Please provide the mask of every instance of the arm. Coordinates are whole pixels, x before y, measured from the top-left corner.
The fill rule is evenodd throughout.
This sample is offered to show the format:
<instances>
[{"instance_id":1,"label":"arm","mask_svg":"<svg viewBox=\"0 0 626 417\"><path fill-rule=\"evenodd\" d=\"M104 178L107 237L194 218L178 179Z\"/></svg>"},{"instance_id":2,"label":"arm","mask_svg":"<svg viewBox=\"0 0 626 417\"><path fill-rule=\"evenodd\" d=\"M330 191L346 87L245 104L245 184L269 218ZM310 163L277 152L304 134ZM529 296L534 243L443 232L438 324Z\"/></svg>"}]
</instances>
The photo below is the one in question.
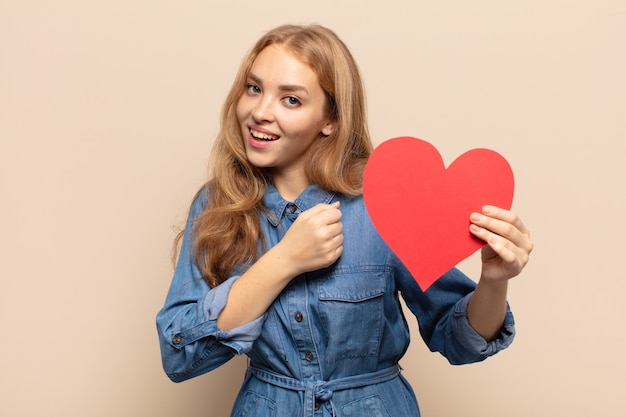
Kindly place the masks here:
<instances>
[{"instance_id":1,"label":"arm","mask_svg":"<svg viewBox=\"0 0 626 417\"><path fill-rule=\"evenodd\" d=\"M480 280L468 306L468 319L471 326L486 340L492 340L499 333L505 318L508 280L520 273L528 261L529 255L533 248L528 230L521 220L512 212L492 206L485 206L482 213L473 213L470 218L471 222L470 232L487 243L481 251L482 261L482 270Z\"/></svg>"},{"instance_id":2,"label":"arm","mask_svg":"<svg viewBox=\"0 0 626 417\"><path fill-rule=\"evenodd\" d=\"M281 241L267 252L246 272L235 282L230 290L225 308L220 313L217 323L220 328L231 329L253 320L264 313L283 289L293 278L302 273L329 266L336 261L343 251L343 239L339 202L329 204L320 204L300 214Z\"/></svg>"},{"instance_id":3,"label":"arm","mask_svg":"<svg viewBox=\"0 0 626 417\"><path fill-rule=\"evenodd\" d=\"M156 318L163 368L170 379L179 382L202 374L220 366L237 354L244 353L258 336L263 320L261 319L247 326L230 333L222 331L217 327L216 321L218 313L224 306L228 289L236 277L232 278L215 288L210 289L196 263L193 254L193 238L192 233L193 221L202 211L206 204L205 192L199 192L191 207L174 275L165 301Z\"/></svg>"},{"instance_id":4,"label":"arm","mask_svg":"<svg viewBox=\"0 0 626 417\"><path fill-rule=\"evenodd\" d=\"M532 245L528 237L528 232L519 219L512 212L487 206L482 214L472 214L471 233L488 242L482 251L483 268L478 286L456 268L451 269L423 293L413 278L397 257L393 257L394 272L398 286L407 305L418 320L421 336L431 351L439 352L451 363L457 365L481 361L509 346L512 342L515 334L514 319L506 301L506 294L508 279L518 274L527 261Z\"/></svg>"},{"instance_id":5,"label":"arm","mask_svg":"<svg viewBox=\"0 0 626 417\"><path fill-rule=\"evenodd\" d=\"M423 292L410 274L397 258L394 257L396 282L408 307L416 317L418 321L420 334L431 351L441 353L451 364L458 365L482 361L504 349L512 343L515 333L513 314L505 303L504 324L500 321L498 334L491 340L487 341L470 326L468 319L468 304L475 294L476 283L456 268L450 270L429 287L427 291Z\"/></svg>"},{"instance_id":6,"label":"arm","mask_svg":"<svg viewBox=\"0 0 626 417\"><path fill-rule=\"evenodd\" d=\"M301 214L279 245L265 254L246 272L240 276L234 276L210 290L196 263L193 254L193 221L202 211L206 205L206 200L201 192L192 205L175 272L166 300L156 319L164 370L173 381L178 382L206 373L222 365L236 355L246 353L260 334L264 320L264 313L277 295L290 279L304 270L311 270L332 264L342 252L341 216L338 203L330 205L319 205Z\"/></svg>"}]
</instances>

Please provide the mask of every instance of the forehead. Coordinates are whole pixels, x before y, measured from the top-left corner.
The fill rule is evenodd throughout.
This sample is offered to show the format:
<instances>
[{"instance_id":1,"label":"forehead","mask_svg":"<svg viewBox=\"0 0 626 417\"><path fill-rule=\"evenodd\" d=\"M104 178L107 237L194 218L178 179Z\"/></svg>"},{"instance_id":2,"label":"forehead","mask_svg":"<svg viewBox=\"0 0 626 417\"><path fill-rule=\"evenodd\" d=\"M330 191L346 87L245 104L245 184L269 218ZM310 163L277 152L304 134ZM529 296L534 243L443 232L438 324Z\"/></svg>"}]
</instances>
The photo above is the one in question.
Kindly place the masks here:
<instances>
[{"instance_id":1,"label":"forehead","mask_svg":"<svg viewBox=\"0 0 626 417\"><path fill-rule=\"evenodd\" d=\"M317 75L310 66L298 58L284 46L277 44L273 44L264 48L257 56L253 62L249 72L249 74L259 78L264 82L273 82L279 84L303 84L310 85L319 84Z\"/></svg>"}]
</instances>

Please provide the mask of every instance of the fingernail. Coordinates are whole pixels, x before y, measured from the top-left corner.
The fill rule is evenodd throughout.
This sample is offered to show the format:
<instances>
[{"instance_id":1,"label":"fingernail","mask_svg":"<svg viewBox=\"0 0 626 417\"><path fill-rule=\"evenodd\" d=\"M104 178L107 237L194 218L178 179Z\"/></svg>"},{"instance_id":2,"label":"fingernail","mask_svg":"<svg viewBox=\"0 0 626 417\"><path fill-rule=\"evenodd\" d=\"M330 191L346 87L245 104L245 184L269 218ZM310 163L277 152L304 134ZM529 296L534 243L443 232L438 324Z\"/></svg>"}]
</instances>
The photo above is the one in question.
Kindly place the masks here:
<instances>
[{"instance_id":1,"label":"fingernail","mask_svg":"<svg viewBox=\"0 0 626 417\"><path fill-rule=\"evenodd\" d=\"M470 230L473 232L479 232L481 229L482 228L474 224L471 224L470 226Z\"/></svg>"}]
</instances>

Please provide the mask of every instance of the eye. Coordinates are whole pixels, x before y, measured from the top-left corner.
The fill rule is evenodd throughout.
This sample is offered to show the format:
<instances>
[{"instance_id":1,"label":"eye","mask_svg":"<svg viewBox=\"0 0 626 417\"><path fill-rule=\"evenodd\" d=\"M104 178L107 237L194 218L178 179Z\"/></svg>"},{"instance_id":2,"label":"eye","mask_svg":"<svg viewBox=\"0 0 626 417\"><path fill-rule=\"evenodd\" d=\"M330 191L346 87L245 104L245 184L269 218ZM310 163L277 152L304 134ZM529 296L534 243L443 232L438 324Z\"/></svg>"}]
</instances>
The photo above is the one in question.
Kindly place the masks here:
<instances>
[{"instance_id":1,"label":"eye","mask_svg":"<svg viewBox=\"0 0 626 417\"><path fill-rule=\"evenodd\" d=\"M296 97L292 96L288 96L283 99L286 104L290 107L298 107L300 104L301 106L301 101Z\"/></svg>"},{"instance_id":2,"label":"eye","mask_svg":"<svg viewBox=\"0 0 626 417\"><path fill-rule=\"evenodd\" d=\"M248 94L255 95L260 93L261 91L260 87L254 84L249 84L246 84L245 89Z\"/></svg>"}]
</instances>

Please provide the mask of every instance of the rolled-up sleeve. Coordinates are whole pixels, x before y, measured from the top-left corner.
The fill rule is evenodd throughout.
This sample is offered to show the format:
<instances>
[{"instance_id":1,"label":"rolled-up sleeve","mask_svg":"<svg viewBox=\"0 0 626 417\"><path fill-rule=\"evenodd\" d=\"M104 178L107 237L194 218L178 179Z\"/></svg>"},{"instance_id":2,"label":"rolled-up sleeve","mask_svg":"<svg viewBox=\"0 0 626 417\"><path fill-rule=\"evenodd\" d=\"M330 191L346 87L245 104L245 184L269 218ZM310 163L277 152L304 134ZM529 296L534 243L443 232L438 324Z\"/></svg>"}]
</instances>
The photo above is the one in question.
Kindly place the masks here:
<instances>
[{"instance_id":1,"label":"rolled-up sleeve","mask_svg":"<svg viewBox=\"0 0 626 417\"><path fill-rule=\"evenodd\" d=\"M478 356L484 358L491 356L508 347L513 341L515 334L514 318L512 313L508 304L504 322L499 334L492 341L487 341L470 326L468 319L467 308L473 292L461 299L455 306L451 323L452 332L458 343L474 356Z\"/></svg>"},{"instance_id":2,"label":"rolled-up sleeve","mask_svg":"<svg viewBox=\"0 0 626 417\"><path fill-rule=\"evenodd\" d=\"M225 306L229 291L233 283L239 276L230 278L219 286L209 290L204 299L198 302L199 311L197 316L187 314L181 315L181 321L174 320L170 329L170 342L175 348L180 349L191 343L207 337L213 337L218 341L231 348L238 354L243 354L248 352L260 334L265 316L262 316L251 322L230 330L222 330L216 324L218 316ZM202 319L198 320L199 315Z\"/></svg>"},{"instance_id":3,"label":"rolled-up sleeve","mask_svg":"<svg viewBox=\"0 0 626 417\"><path fill-rule=\"evenodd\" d=\"M467 308L476 284L455 267L449 271L424 292L417 285L406 269L400 267L398 277L402 294L409 308L415 315L418 320L421 335L431 351L441 353L452 364L456 365L482 361L508 347L513 341L515 334L514 318L508 304L504 322L500 332L494 340L487 341L470 326L467 315Z\"/></svg>"},{"instance_id":4,"label":"rolled-up sleeve","mask_svg":"<svg viewBox=\"0 0 626 417\"><path fill-rule=\"evenodd\" d=\"M229 346L239 354L243 354L249 352L254 342L260 334L266 316L264 315L251 322L230 330L223 330L216 327L216 334L217 340L221 341L224 345ZM204 311L206 311L206 318L208 323L215 323L220 313L225 306L229 291L233 283L239 276L234 276L219 286L209 291L204 300Z\"/></svg>"}]
</instances>

